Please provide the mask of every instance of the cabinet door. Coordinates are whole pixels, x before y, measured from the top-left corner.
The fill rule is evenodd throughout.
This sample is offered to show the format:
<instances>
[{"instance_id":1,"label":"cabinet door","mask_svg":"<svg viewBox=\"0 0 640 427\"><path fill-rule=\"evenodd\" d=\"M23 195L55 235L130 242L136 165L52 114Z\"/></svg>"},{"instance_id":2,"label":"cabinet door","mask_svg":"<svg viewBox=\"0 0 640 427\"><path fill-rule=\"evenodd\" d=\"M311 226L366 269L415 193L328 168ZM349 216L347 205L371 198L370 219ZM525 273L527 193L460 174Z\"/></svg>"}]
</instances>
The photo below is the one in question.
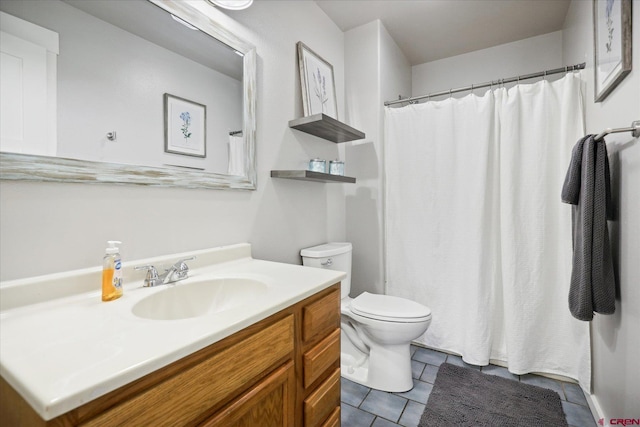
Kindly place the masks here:
<instances>
[{"instance_id":1,"label":"cabinet door","mask_svg":"<svg viewBox=\"0 0 640 427\"><path fill-rule=\"evenodd\" d=\"M295 372L293 362L290 361L279 368L258 384L221 411L202 425L204 427L293 427L293 411L295 395Z\"/></svg>"},{"instance_id":2,"label":"cabinet door","mask_svg":"<svg viewBox=\"0 0 640 427\"><path fill-rule=\"evenodd\" d=\"M103 412L86 423L86 427L117 426L138 426L171 427L179 425L193 425L223 406L246 387L290 358L294 347L294 323L292 314L247 337L233 345L215 353L199 363L186 368L168 379Z\"/></svg>"}]
</instances>

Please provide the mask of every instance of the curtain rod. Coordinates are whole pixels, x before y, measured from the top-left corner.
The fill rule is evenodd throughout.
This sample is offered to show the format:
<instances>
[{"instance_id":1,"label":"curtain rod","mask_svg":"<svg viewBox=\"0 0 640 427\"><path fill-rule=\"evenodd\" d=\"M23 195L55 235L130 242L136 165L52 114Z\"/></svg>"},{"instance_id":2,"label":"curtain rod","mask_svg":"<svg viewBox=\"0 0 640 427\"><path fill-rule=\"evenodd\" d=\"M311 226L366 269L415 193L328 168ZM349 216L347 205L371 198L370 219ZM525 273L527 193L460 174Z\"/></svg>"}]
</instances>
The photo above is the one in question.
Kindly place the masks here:
<instances>
[{"instance_id":1,"label":"curtain rod","mask_svg":"<svg viewBox=\"0 0 640 427\"><path fill-rule=\"evenodd\" d=\"M384 105L387 106L405 102L414 103L421 99L462 92L482 88L502 85L506 83L517 82L528 79L540 77L545 77L549 75L584 69L587 63L583 63L540 72L512 77L459 88L442 91L414 97L384 102Z\"/></svg>"}]
</instances>

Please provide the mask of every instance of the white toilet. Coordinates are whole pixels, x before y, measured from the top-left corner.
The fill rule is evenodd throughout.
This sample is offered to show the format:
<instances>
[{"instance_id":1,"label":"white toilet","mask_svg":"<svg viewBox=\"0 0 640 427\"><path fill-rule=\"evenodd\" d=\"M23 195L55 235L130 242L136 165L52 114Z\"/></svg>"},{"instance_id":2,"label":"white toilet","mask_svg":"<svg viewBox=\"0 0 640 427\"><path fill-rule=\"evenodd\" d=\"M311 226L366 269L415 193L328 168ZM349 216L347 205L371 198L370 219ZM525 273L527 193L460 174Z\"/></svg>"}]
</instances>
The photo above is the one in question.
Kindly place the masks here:
<instances>
[{"instance_id":1,"label":"white toilet","mask_svg":"<svg viewBox=\"0 0 640 427\"><path fill-rule=\"evenodd\" d=\"M389 392L403 392L413 388L410 349L410 342L422 335L429 327L431 320L431 312L429 308L413 301L402 298L365 292L353 299L349 297L351 278L351 269L352 247L351 243L329 243L301 250L304 266L324 268L346 272L347 276L341 283L341 375L348 379L371 388Z\"/></svg>"}]
</instances>

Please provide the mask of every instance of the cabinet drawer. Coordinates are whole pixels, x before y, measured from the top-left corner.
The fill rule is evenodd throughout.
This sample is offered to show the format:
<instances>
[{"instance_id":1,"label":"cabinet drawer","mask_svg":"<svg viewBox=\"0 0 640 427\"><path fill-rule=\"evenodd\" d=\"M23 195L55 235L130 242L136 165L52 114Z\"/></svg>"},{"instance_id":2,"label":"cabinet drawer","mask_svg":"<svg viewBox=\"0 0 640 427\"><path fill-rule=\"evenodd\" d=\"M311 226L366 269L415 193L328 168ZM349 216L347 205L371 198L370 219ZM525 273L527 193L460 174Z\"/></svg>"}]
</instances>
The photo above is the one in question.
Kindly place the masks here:
<instances>
[{"instance_id":1,"label":"cabinet drawer","mask_svg":"<svg viewBox=\"0 0 640 427\"><path fill-rule=\"evenodd\" d=\"M340 369L337 368L330 377L304 400L304 423L305 427L314 427L322 425L327 419L340 405Z\"/></svg>"},{"instance_id":2,"label":"cabinet drawer","mask_svg":"<svg viewBox=\"0 0 640 427\"><path fill-rule=\"evenodd\" d=\"M295 371L292 361L279 368L227 407L222 410L215 416L204 423L201 427L243 427L270 426L293 427L293 405L295 381Z\"/></svg>"},{"instance_id":3,"label":"cabinet drawer","mask_svg":"<svg viewBox=\"0 0 640 427\"><path fill-rule=\"evenodd\" d=\"M215 406L225 402L259 375L272 368L293 352L293 315L289 315L248 337L244 340L215 354L211 357L183 371L161 383L104 412L97 417L88 421L88 426L117 425L139 425L170 426L190 424L201 419Z\"/></svg>"},{"instance_id":4,"label":"cabinet drawer","mask_svg":"<svg viewBox=\"0 0 640 427\"><path fill-rule=\"evenodd\" d=\"M304 354L303 359L304 385L305 388L309 386L314 382L334 364L340 358L340 329L336 329L330 335Z\"/></svg>"},{"instance_id":5,"label":"cabinet drawer","mask_svg":"<svg viewBox=\"0 0 640 427\"><path fill-rule=\"evenodd\" d=\"M302 313L302 320L303 340L308 341L315 336L324 336L334 329L339 328L340 324L340 290L339 287L324 297L304 307Z\"/></svg>"},{"instance_id":6,"label":"cabinet drawer","mask_svg":"<svg viewBox=\"0 0 640 427\"><path fill-rule=\"evenodd\" d=\"M329 417L322 425L322 427L340 427L341 415L341 408L337 407Z\"/></svg>"}]
</instances>

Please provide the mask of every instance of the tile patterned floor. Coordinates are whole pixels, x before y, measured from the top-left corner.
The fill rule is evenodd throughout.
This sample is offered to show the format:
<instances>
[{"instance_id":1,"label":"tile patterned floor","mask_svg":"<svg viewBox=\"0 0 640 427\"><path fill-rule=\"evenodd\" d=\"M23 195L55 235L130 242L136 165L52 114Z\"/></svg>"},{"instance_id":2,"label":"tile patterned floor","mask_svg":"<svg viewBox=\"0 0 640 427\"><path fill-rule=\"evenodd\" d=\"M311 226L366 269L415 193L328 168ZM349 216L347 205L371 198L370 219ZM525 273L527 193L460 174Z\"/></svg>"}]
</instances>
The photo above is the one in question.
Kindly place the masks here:
<instances>
[{"instance_id":1,"label":"tile patterned floor","mask_svg":"<svg viewBox=\"0 0 640 427\"><path fill-rule=\"evenodd\" d=\"M494 375L554 390L559 394L568 424L573 427L597 427L581 389L578 385L529 374L520 376L509 373L507 369L492 365L481 367L467 364L459 357L412 345L412 364L414 387L411 391L403 393L389 393L371 389L343 378L341 382L342 395L341 414L342 427L413 427L417 426L430 394L439 366L445 362L478 370L489 375Z\"/></svg>"}]
</instances>

